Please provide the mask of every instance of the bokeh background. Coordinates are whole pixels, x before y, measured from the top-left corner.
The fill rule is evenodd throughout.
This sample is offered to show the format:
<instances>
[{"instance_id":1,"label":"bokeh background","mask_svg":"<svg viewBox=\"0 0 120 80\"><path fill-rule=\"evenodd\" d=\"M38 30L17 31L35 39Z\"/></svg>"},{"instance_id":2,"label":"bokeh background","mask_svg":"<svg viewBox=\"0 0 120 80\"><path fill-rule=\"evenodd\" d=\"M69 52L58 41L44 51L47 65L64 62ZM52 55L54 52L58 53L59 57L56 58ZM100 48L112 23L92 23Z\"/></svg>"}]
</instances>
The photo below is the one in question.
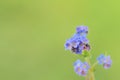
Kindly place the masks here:
<instances>
[{"instance_id":1,"label":"bokeh background","mask_svg":"<svg viewBox=\"0 0 120 80\"><path fill-rule=\"evenodd\" d=\"M65 51L64 46L65 41L74 34L76 26L81 25L85 25L89 26L89 33L88 37L90 41L92 48L91 53L93 54L93 58L92 62L94 62L99 54L105 52L111 55L113 62L112 68L108 70L104 70L102 66L98 66L96 72L95 71L96 80L115 80L113 79L119 80L120 64L120 8L120 0L0 0L0 80L84 80L84 78L77 75L76 74L73 69L73 62L80 57L83 61L83 58L68 51Z\"/></svg>"}]
</instances>

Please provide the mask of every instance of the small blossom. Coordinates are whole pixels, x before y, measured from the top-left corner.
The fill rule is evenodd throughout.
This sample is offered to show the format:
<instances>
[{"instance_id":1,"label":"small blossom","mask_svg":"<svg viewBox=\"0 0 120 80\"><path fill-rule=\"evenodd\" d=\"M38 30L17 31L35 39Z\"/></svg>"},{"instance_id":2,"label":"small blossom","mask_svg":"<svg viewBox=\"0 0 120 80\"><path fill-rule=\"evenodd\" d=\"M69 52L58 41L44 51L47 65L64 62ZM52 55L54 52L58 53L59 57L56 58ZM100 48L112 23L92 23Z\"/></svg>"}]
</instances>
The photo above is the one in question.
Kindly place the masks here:
<instances>
[{"instance_id":1,"label":"small blossom","mask_svg":"<svg viewBox=\"0 0 120 80\"><path fill-rule=\"evenodd\" d=\"M99 64L103 65L104 68L107 69L111 67L112 61L110 57L111 56L106 56L103 54L101 54L97 59Z\"/></svg>"},{"instance_id":2,"label":"small blossom","mask_svg":"<svg viewBox=\"0 0 120 80\"><path fill-rule=\"evenodd\" d=\"M79 59L74 62L74 66L79 65L83 64L82 63Z\"/></svg>"},{"instance_id":3,"label":"small blossom","mask_svg":"<svg viewBox=\"0 0 120 80\"><path fill-rule=\"evenodd\" d=\"M80 42L81 41L83 43L89 43L89 41L85 35L80 35L76 33L76 34L73 35L73 37L75 40Z\"/></svg>"},{"instance_id":4,"label":"small blossom","mask_svg":"<svg viewBox=\"0 0 120 80\"><path fill-rule=\"evenodd\" d=\"M82 49L79 45L77 48L72 47L71 51L77 54L81 54L82 53Z\"/></svg>"},{"instance_id":5,"label":"small blossom","mask_svg":"<svg viewBox=\"0 0 120 80\"><path fill-rule=\"evenodd\" d=\"M86 62L84 62L84 69L85 67L88 71L90 67L88 63Z\"/></svg>"},{"instance_id":6,"label":"small blossom","mask_svg":"<svg viewBox=\"0 0 120 80\"><path fill-rule=\"evenodd\" d=\"M102 65L104 62L105 56L106 55L102 54L97 58L98 63Z\"/></svg>"},{"instance_id":7,"label":"small blossom","mask_svg":"<svg viewBox=\"0 0 120 80\"><path fill-rule=\"evenodd\" d=\"M88 33L88 27L84 26L80 26L76 28L76 32L79 33Z\"/></svg>"},{"instance_id":8,"label":"small blossom","mask_svg":"<svg viewBox=\"0 0 120 80\"><path fill-rule=\"evenodd\" d=\"M85 36L81 36L81 42L85 43L86 44L90 43L89 42L89 41Z\"/></svg>"},{"instance_id":9,"label":"small blossom","mask_svg":"<svg viewBox=\"0 0 120 80\"><path fill-rule=\"evenodd\" d=\"M80 60L77 60L74 64L74 70L76 73L77 74L81 76L86 76L88 72L88 70L90 67L87 62L82 63Z\"/></svg>"},{"instance_id":10,"label":"small blossom","mask_svg":"<svg viewBox=\"0 0 120 80\"><path fill-rule=\"evenodd\" d=\"M103 68L104 67L106 69L110 68L112 63L112 61L110 57L111 56L106 56L104 60Z\"/></svg>"},{"instance_id":11,"label":"small blossom","mask_svg":"<svg viewBox=\"0 0 120 80\"><path fill-rule=\"evenodd\" d=\"M64 44L66 50L70 50L71 48L72 47L70 42L69 41L65 41L67 42Z\"/></svg>"},{"instance_id":12,"label":"small blossom","mask_svg":"<svg viewBox=\"0 0 120 80\"><path fill-rule=\"evenodd\" d=\"M66 50L71 50L74 46L74 49L75 47L76 49L79 44L80 43L74 40L73 40L70 39L66 41L65 45L64 45Z\"/></svg>"},{"instance_id":13,"label":"small blossom","mask_svg":"<svg viewBox=\"0 0 120 80\"><path fill-rule=\"evenodd\" d=\"M84 50L89 51L90 49L90 45L88 44L81 44L82 48L82 50Z\"/></svg>"}]
</instances>

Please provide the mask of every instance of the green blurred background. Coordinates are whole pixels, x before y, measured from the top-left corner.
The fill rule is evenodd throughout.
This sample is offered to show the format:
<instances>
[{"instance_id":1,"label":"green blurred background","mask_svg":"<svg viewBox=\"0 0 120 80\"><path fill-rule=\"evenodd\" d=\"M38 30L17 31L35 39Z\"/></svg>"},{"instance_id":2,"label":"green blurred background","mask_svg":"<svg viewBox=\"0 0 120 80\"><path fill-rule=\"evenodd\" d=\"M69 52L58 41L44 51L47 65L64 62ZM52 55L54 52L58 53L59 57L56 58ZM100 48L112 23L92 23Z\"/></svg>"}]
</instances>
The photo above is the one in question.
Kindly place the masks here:
<instances>
[{"instance_id":1,"label":"green blurred background","mask_svg":"<svg viewBox=\"0 0 120 80\"><path fill-rule=\"evenodd\" d=\"M119 80L120 62L120 25L120 0L0 0L0 80L84 80L84 78L77 75L76 74L73 69L73 62L77 59L82 57L76 55L64 50L64 44L67 38L71 37L75 31L76 26L81 25L85 25L89 26L89 33L88 37L90 41L92 48L91 52L93 55L93 62L95 61L97 56L101 53L106 52L111 55L113 62L111 69L105 71L101 66L97 67L95 74L97 80L115 80L113 79Z\"/></svg>"}]
</instances>

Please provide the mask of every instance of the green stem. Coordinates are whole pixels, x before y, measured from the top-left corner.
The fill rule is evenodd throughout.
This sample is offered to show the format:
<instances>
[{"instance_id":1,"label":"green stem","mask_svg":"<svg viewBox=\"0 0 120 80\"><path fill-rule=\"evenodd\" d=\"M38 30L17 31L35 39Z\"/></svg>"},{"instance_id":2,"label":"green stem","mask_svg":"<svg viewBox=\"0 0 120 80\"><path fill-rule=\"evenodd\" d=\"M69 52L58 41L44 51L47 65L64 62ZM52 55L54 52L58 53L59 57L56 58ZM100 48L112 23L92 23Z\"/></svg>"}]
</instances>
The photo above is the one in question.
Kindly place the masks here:
<instances>
[{"instance_id":1,"label":"green stem","mask_svg":"<svg viewBox=\"0 0 120 80\"><path fill-rule=\"evenodd\" d=\"M95 80L94 72L92 71L90 71L89 76L89 80Z\"/></svg>"},{"instance_id":2,"label":"green stem","mask_svg":"<svg viewBox=\"0 0 120 80\"><path fill-rule=\"evenodd\" d=\"M92 66L92 68L95 68L98 63L99 62L95 62Z\"/></svg>"},{"instance_id":3,"label":"green stem","mask_svg":"<svg viewBox=\"0 0 120 80\"><path fill-rule=\"evenodd\" d=\"M88 74L85 79L86 80L95 80L94 71L94 67L95 67L97 63L94 63L96 64L92 64L94 65L89 69ZM88 64L91 66L90 58L88 57L84 59L88 62Z\"/></svg>"}]
</instances>

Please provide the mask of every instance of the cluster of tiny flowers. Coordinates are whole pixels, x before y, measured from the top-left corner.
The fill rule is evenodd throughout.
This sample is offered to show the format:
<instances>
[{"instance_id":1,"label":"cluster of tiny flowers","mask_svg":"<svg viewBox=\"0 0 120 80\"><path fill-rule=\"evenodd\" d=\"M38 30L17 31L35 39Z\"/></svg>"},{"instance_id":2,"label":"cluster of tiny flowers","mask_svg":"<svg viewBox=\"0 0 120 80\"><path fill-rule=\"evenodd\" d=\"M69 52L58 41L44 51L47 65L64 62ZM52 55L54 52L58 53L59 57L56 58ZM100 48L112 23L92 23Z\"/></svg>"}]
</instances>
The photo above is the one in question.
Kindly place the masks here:
<instances>
[{"instance_id":1,"label":"cluster of tiny flowers","mask_svg":"<svg viewBox=\"0 0 120 80\"><path fill-rule=\"evenodd\" d=\"M71 38L66 41L65 45L64 45L66 50L69 50L77 54L81 54L83 50L85 50L89 51L90 49L89 41L86 36L87 36L88 32L88 27L84 26L80 26L76 28L76 32Z\"/></svg>"},{"instance_id":2,"label":"cluster of tiny flowers","mask_svg":"<svg viewBox=\"0 0 120 80\"><path fill-rule=\"evenodd\" d=\"M74 64L74 71L80 76L86 76L90 67L88 63L86 62L84 62L84 63L79 60L77 60Z\"/></svg>"},{"instance_id":3,"label":"cluster of tiny flowers","mask_svg":"<svg viewBox=\"0 0 120 80\"><path fill-rule=\"evenodd\" d=\"M111 67L112 61L110 57L111 56L106 56L103 54L101 54L97 59L98 62L101 66L102 64L104 68L107 69Z\"/></svg>"},{"instance_id":4,"label":"cluster of tiny flowers","mask_svg":"<svg viewBox=\"0 0 120 80\"><path fill-rule=\"evenodd\" d=\"M74 62L74 70L76 73L77 74L80 76L87 76L87 73L89 76L88 72L94 70L94 69L96 65L96 63L91 66L90 67L91 63L90 65L90 60L87 60L91 57L89 52L90 48L89 41L87 38L88 31L88 27L84 26L78 26L76 29L76 31L74 35L66 41L64 45L66 50L69 50L73 52L74 53L79 54L83 54L81 55L85 58L86 62L81 62L83 61L78 60ZM106 69L110 68L112 64L112 60L111 60L110 56L107 56L103 54L101 54L97 59L97 64L104 65L102 66Z\"/></svg>"}]
</instances>

